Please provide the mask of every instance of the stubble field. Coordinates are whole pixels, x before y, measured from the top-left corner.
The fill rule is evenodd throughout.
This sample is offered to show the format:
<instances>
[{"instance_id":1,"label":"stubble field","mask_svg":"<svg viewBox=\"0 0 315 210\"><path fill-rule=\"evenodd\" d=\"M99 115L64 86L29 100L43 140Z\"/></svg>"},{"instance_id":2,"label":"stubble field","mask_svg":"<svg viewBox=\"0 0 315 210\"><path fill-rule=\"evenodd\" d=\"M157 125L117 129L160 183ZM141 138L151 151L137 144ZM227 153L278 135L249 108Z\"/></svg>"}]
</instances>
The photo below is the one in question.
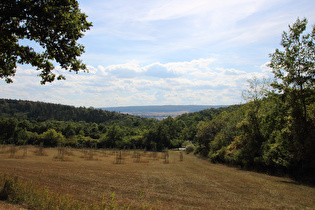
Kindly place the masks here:
<instances>
[{"instance_id":1,"label":"stubble field","mask_svg":"<svg viewBox=\"0 0 315 210\"><path fill-rule=\"evenodd\" d=\"M43 186L47 186L51 191L62 194L70 194L73 198L87 203L100 202L104 199L109 199L114 192L117 204L121 206L127 205L132 209L146 208L161 209L244 209L252 208L273 209L315 209L315 188L299 184L288 178L276 177L237 169L218 164L212 164L193 155L187 155L178 151L169 151L168 154L139 151L90 150L70 149L60 149L54 148L41 150L35 147L19 148L14 148L14 152L10 152L11 147L2 147L0 153L0 173L17 176L21 180L36 182Z\"/></svg>"}]
</instances>

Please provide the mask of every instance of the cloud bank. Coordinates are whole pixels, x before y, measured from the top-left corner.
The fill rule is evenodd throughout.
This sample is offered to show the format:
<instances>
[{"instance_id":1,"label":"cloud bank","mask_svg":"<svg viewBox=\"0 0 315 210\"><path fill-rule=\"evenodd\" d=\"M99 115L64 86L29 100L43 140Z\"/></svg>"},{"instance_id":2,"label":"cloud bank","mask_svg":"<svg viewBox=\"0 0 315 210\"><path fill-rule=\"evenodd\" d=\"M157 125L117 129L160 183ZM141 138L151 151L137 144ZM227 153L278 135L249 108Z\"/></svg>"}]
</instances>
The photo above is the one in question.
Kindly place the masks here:
<instances>
[{"instance_id":1,"label":"cloud bank","mask_svg":"<svg viewBox=\"0 0 315 210\"><path fill-rule=\"evenodd\" d=\"M261 77L271 77L270 69L266 65L270 59L267 55L280 47L281 35L283 31L298 18L307 17L311 26L315 21L315 1L305 0L236 0L200 0L196 1L186 0L154 0L141 1L109 0L105 1L93 0L78 0L80 7L88 16L88 20L93 22L93 26L79 42L85 46L85 53L81 58L88 66L90 73L68 73L56 67L56 72L66 75L67 81L59 81L43 86L39 84L40 78L36 77L38 72L27 66L19 66L13 85L0 82L0 97L43 101L81 106L92 106L97 107L134 105L199 104L203 105L236 104L242 102L241 91L246 88L246 80L254 76Z\"/></svg>"},{"instance_id":2,"label":"cloud bank","mask_svg":"<svg viewBox=\"0 0 315 210\"><path fill-rule=\"evenodd\" d=\"M247 73L241 70L216 67L216 58L204 58L200 59L183 62L155 63L144 65L135 61L129 63L112 65L105 67L100 65L96 67L88 66L89 73L84 73L74 74L65 72L66 81L56 81L52 84L40 85L39 82L40 78L35 76L39 73L35 70L29 69L19 69L13 84L0 83L2 91L0 97L5 97L9 95L13 98L42 101L83 106L107 107L114 106L143 105L160 105L171 104L175 105L186 104L209 104L213 105L228 104L238 104L241 100L241 92L246 86L246 80L254 76L261 77L267 77L271 74L266 70L266 66L262 66L260 72ZM56 69L56 72L64 73L60 69Z\"/></svg>"}]
</instances>

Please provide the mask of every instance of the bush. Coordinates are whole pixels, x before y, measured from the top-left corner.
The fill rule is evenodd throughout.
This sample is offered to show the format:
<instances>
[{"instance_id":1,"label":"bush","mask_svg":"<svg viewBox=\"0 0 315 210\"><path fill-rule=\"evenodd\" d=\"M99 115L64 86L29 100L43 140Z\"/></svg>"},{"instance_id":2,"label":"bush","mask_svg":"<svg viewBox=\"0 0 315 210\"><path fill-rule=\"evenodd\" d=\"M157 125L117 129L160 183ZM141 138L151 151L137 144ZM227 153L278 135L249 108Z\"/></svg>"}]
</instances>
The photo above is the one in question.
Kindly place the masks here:
<instances>
[{"instance_id":1,"label":"bush","mask_svg":"<svg viewBox=\"0 0 315 210\"><path fill-rule=\"evenodd\" d=\"M227 148L225 147L220 148L222 149L215 151L217 152L211 153L209 153L209 157L212 163L222 163L226 162L227 157L226 156L225 157L226 153Z\"/></svg>"},{"instance_id":2,"label":"bush","mask_svg":"<svg viewBox=\"0 0 315 210\"><path fill-rule=\"evenodd\" d=\"M2 189L0 191L0 200L8 200L10 195L11 197L14 193L14 184L15 184L17 179L16 176L13 180L13 178L9 178L5 176L4 177L3 183L4 182Z\"/></svg>"},{"instance_id":3,"label":"bush","mask_svg":"<svg viewBox=\"0 0 315 210\"><path fill-rule=\"evenodd\" d=\"M188 144L190 145L187 145L185 149L187 154L188 154L194 151L195 150L195 146L192 144Z\"/></svg>"}]
</instances>

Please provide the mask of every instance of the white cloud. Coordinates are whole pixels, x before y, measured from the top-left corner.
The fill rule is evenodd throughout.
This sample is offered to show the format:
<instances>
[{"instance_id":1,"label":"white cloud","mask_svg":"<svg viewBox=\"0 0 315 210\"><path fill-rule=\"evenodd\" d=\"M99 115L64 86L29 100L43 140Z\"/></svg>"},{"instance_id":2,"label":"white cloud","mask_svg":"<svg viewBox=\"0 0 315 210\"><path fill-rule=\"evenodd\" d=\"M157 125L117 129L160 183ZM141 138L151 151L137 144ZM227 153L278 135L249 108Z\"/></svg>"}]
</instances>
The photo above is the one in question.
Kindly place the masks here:
<instances>
[{"instance_id":1,"label":"white cloud","mask_svg":"<svg viewBox=\"0 0 315 210\"><path fill-rule=\"evenodd\" d=\"M236 76L239 75L243 75L247 73L244 71L242 71L234 69L221 69L225 75L232 75Z\"/></svg>"},{"instance_id":2,"label":"white cloud","mask_svg":"<svg viewBox=\"0 0 315 210\"><path fill-rule=\"evenodd\" d=\"M269 52L279 46L282 31L287 29L287 25L295 21L298 16L310 18L310 23L314 23L315 15L311 9L315 4L304 0L297 1L289 0L259 0L255 1L249 0L200 0L196 1L184 0L132 1L132 3L120 0L111 0L104 2L93 0L79 0L80 5L90 18L94 25L82 40L87 47L84 57L88 64L95 66L101 65L106 66L116 65L120 63L129 64L134 59L145 65L156 63L164 64L177 61L192 60L197 57L209 57L213 55L226 56L229 63L238 64L237 56L241 56L243 63L256 65L267 61ZM241 67L229 65L229 68L239 68ZM132 72L126 76L133 77Z\"/></svg>"},{"instance_id":3,"label":"white cloud","mask_svg":"<svg viewBox=\"0 0 315 210\"><path fill-rule=\"evenodd\" d=\"M89 20L93 22L93 26L80 41L85 47L86 52L81 58L86 63L90 73L69 73L57 68L55 72L66 75L67 81L59 81L41 86L37 71L32 68L22 67L18 70L13 84L0 83L0 97L36 100L41 100L58 103L99 107L104 106L162 104L228 104L237 103L242 100L240 92L246 85L246 80L255 76L260 78L273 76L265 63L269 61L268 54L278 48L282 31L287 29L288 24L292 24L297 18L306 16L309 20L310 25L315 22L314 3L306 0L295 1L291 0L253 0L200 0L196 1L186 0L133 1L113 0L104 1L90 0L79 0L80 7L89 16Z\"/></svg>"},{"instance_id":4,"label":"white cloud","mask_svg":"<svg viewBox=\"0 0 315 210\"><path fill-rule=\"evenodd\" d=\"M3 91L0 96L6 98L10 95L10 97L32 100L37 100L81 106L92 106L96 107L115 106L137 105L170 104L231 104L240 101L240 91L245 85L247 78L254 75L261 76L266 74L264 71L251 73L232 68L227 68L217 67L216 59L212 58L201 58L183 62L155 63L144 65L135 62L113 65L106 67L99 65L98 67L88 66L90 74L81 72L78 74L63 72L67 79L64 81L56 81L51 84L39 85L40 78L35 82L29 82L36 80L36 72L26 69L25 72L32 72L32 74L24 73L22 68L18 69L15 83L9 85L2 83L0 86Z\"/></svg>"},{"instance_id":5,"label":"white cloud","mask_svg":"<svg viewBox=\"0 0 315 210\"><path fill-rule=\"evenodd\" d=\"M261 72L270 73L272 72L272 70L268 65L271 63L269 62L266 63L260 66L260 69L263 71Z\"/></svg>"},{"instance_id":6,"label":"white cloud","mask_svg":"<svg viewBox=\"0 0 315 210\"><path fill-rule=\"evenodd\" d=\"M163 65L159 63L155 63L145 67L144 75L149 77L166 78L172 78L180 76L178 71L178 73L177 73L172 69L167 67L166 65Z\"/></svg>"}]
</instances>

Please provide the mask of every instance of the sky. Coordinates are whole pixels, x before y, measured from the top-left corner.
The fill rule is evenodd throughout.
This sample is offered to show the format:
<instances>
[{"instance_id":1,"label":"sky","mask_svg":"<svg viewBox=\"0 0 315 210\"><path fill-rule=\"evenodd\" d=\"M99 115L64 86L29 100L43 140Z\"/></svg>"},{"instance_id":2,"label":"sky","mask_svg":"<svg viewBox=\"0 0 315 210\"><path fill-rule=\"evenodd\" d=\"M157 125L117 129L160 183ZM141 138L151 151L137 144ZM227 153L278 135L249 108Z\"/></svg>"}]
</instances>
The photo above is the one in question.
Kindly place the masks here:
<instances>
[{"instance_id":1,"label":"sky","mask_svg":"<svg viewBox=\"0 0 315 210\"><path fill-rule=\"evenodd\" d=\"M308 30L315 24L315 1L311 0L148 0L108 0L104 1L94 0L79 0L80 9L88 16L88 21L92 21L93 27L78 41L85 46L85 53L80 57L89 69L89 73L70 73L57 66L53 72L66 76L66 80L40 85L39 73L35 68L28 65L18 65L16 75L13 79L13 84L7 84L4 80L0 81L0 98L6 98L28 100L89 107L108 107L154 105L228 105L244 103L241 92L249 86L247 80L254 77L271 79L273 75L267 65L270 60L269 54L274 52L276 48L281 48L280 44L283 31L288 31L288 25L294 23L298 17L309 19Z\"/></svg>"}]
</instances>

